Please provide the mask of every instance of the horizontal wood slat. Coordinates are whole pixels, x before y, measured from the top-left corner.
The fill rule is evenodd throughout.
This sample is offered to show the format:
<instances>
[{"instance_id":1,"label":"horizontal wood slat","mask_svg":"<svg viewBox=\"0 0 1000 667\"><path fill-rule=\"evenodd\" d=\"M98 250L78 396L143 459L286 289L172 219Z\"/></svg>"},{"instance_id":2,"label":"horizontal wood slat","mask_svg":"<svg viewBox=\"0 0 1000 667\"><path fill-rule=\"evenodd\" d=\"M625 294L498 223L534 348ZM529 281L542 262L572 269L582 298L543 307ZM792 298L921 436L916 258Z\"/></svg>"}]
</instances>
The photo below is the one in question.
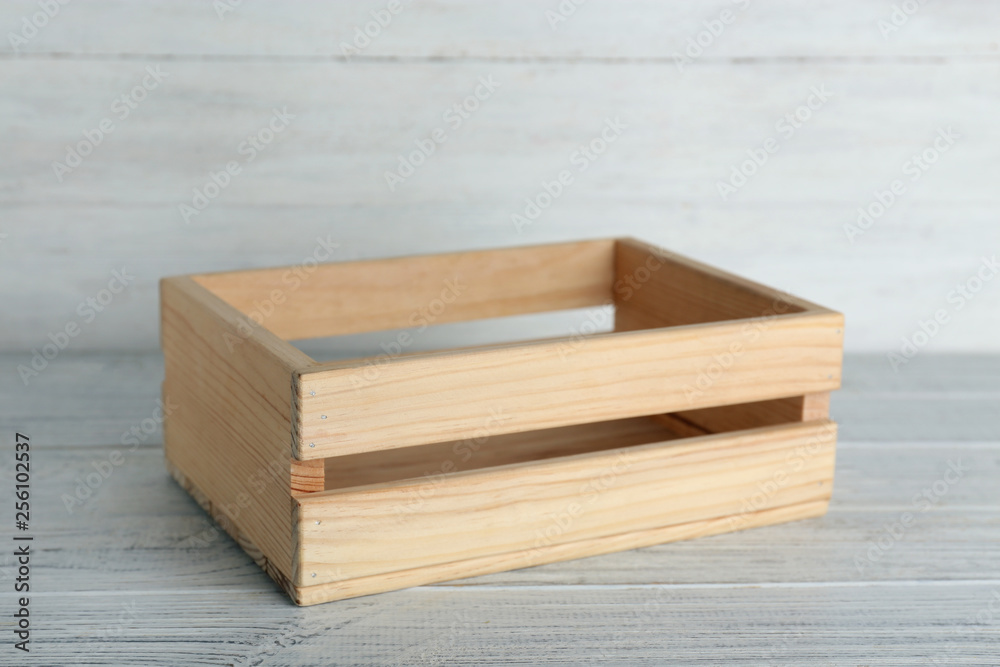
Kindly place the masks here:
<instances>
[{"instance_id":1,"label":"horizontal wood slat","mask_svg":"<svg viewBox=\"0 0 1000 667\"><path fill-rule=\"evenodd\" d=\"M731 529L744 528L741 514L783 506L828 501L832 488L836 429L832 422L822 421L768 428L729 435L714 435L673 443L660 443L399 483L390 483L312 494L297 499L300 537L295 581L300 587L518 551L528 552L527 565L533 550L546 546L729 516ZM450 576L462 576L459 568Z\"/></svg>"},{"instance_id":2,"label":"horizontal wood slat","mask_svg":"<svg viewBox=\"0 0 1000 667\"><path fill-rule=\"evenodd\" d=\"M518 248L454 253L198 275L192 278L246 315L257 314L263 325L280 337L291 340L402 328L419 328L436 324L602 305L611 301L614 240L599 240Z\"/></svg>"},{"instance_id":3,"label":"horizontal wood slat","mask_svg":"<svg viewBox=\"0 0 1000 667\"><path fill-rule=\"evenodd\" d=\"M296 457L309 459L493 435L831 391L840 385L843 316L829 313L798 313L784 317L594 336L580 341L553 341L462 352L404 356L379 367L374 383L365 377L362 365L324 364L300 375L298 393L301 409L296 442Z\"/></svg>"}]
</instances>

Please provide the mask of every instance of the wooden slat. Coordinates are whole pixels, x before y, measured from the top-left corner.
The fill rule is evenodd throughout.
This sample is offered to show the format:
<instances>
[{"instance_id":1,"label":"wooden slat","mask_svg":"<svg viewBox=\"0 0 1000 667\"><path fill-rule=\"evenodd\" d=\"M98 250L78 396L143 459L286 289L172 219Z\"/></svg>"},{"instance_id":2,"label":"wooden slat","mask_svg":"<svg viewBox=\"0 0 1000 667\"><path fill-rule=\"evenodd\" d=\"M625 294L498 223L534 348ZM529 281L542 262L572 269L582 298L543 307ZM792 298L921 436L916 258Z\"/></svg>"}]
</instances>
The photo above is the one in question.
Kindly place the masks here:
<instances>
[{"instance_id":1,"label":"wooden slat","mask_svg":"<svg viewBox=\"0 0 1000 667\"><path fill-rule=\"evenodd\" d=\"M524 463L421 480L328 491L298 498L299 552L293 582L298 586L322 584L520 551L525 565L549 562L543 547L726 517L731 530L745 527L747 513L828 500L832 489L836 428L832 422L822 421L760 429L738 434L705 436L671 444L658 443L533 463ZM589 555L602 548L590 544L580 555ZM788 458L804 451L794 467ZM573 549L561 550L562 558L573 557ZM450 577L460 576L461 567L451 568ZM405 551L392 547L406 543Z\"/></svg>"},{"instance_id":2,"label":"wooden slat","mask_svg":"<svg viewBox=\"0 0 1000 667\"><path fill-rule=\"evenodd\" d=\"M247 315L260 311L264 325L278 336L290 340L401 328L601 305L611 301L614 241L602 240L528 247L325 264L316 268L294 267L200 275L193 279Z\"/></svg>"},{"instance_id":3,"label":"wooden slat","mask_svg":"<svg viewBox=\"0 0 1000 667\"><path fill-rule=\"evenodd\" d=\"M309 605L446 581L598 555L731 532L734 526L728 517L696 521L569 543L543 546L528 552L514 552L404 570L383 575L375 575L325 584L293 588L296 604ZM741 528L753 528L822 516L827 512L828 503L828 499L799 503L751 513L744 516Z\"/></svg>"},{"instance_id":4,"label":"wooden slat","mask_svg":"<svg viewBox=\"0 0 1000 667\"><path fill-rule=\"evenodd\" d=\"M595 335L577 346L558 341L461 352L413 355L379 366L375 383L363 378L364 361L318 365L301 375L297 394L302 411L297 425L296 458L309 459L478 437L484 429L493 435L830 391L840 385L843 317L836 313L800 313L758 322L739 321L664 330ZM730 354L735 344L742 345L740 354ZM495 412L504 415L502 420L490 418Z\"/></svg>"},{"instance_id":5,"label":"wooden slat","mask_svg":"<svg viewBox=\"0 0 1000 667\"><path fill-rule=\"evenodd\" d=\"M303 493L310 493L324 490L326 486L325 466L323 460L300 461L291 457L291 491L293 495Z\"/></svg>"},{"instance_id":6,"label":"wooden slat","mask_svg":"<svg viewBox=\"0 0 1000 667\"><path fill-rule=\"evenodd\" d=\"M806 311L820 312L826 309L794 296L634 239L621 239L616 242L615 275L616 331L627 331L646 328L677 326L735 319L768 317Z\"/></svg>"},{"instance_id":7,"label":"wooden slat","mask_svg":"<svg viewBox=\"0 0 1000 667\"><path fill-rule=\"evenodd\" d=\"M287 577L292 567L290 439L293 371L311 363L307 357L260 327L253 327L243 316L188 278L170 278L161 282L162 339L165 361L164 394L178 405L165 421L164 436L166 458L210 502L216 513L238 527L272 567Z\"/></svg>"}]
</instances>

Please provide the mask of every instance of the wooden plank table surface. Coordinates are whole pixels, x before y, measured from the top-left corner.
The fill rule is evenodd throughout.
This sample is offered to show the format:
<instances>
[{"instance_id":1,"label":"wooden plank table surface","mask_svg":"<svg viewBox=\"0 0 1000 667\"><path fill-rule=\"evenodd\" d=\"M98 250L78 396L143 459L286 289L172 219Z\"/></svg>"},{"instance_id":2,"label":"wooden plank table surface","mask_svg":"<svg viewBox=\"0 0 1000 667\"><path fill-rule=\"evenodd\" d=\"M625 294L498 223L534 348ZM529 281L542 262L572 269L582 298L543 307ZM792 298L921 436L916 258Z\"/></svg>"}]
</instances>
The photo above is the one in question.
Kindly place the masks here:
<instances>
[{"instance_id":1,"label":"wooden plank table surface","mask_svg":"<svg viewBox=\"0 0 1000 667\"><path fill-rule=\"evenodd\" d=\"M143 434L143 421L153 417L162 376L160 354L64 353L26 389L14 372L0 374L0 430L12 453L15 431L31 436L33 471L32 652L23 659L8 644L0 649L0 664L50 665L109 664L174 665L694 664L713 665L998 665L1000 656L1000 357L922 355L895 374L883 356L847 356L844 389L835 395L832 412L842 426L833 503L825 518L297 609L236 544L218 530L164 469L160 430ZM9 549L0 558L4 637L9 641L15 570ZM13 455L1 458L6 501L13 485ZM0 367L13 371L25 355L2 354ZM110 467L110 475L90 490L86 478ZM133 425L142 436L138 446L121 442ZM4 522L5 541L13 527Z\"/></svg>"}]
</instances>

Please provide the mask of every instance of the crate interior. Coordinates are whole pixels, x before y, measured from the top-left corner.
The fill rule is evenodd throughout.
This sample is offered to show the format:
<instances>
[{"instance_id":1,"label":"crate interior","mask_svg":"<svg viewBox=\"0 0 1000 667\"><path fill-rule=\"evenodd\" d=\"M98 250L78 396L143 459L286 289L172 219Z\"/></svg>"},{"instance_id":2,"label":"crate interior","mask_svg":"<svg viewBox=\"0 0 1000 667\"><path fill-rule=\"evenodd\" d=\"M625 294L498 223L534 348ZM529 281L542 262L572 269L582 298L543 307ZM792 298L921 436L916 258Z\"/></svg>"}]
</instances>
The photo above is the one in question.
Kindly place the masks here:
<instances>
[{"instance_id":1,"label":"crate interior","mask_svg":"<svg viewBox=\"0 0 1000 667\"><path fill-rule=\"evenodd\" d=\"M359 364L440 350L564 338L572 342L607 333L775 316L806 310L801 300L634 241L610 239L519 248L243 271L195 276L195 280L250 318L319 361L356 359Z\"/></svg>"}]
</instances>

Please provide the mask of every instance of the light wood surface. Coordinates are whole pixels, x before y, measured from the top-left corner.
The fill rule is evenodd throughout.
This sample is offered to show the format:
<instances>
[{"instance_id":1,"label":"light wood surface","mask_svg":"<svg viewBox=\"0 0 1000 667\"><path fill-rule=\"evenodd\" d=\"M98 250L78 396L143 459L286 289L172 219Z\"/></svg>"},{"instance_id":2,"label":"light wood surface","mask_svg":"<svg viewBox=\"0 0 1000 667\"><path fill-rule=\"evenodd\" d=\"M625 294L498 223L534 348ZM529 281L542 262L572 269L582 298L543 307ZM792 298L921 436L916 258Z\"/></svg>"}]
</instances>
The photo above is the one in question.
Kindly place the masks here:
<instances>
[{"instance_id":1,"label":"light wood surface","mask_svg":"<svg viewBox=\"0 0 1000 667\"><path fill-rule=\"evenodd\" d=\"M616 311L615 331L629 331L647 328L679 326L715 322L728 319L767 318L807 310L816 312L828 310L800 298L760 284L634 239L622 239L615 245Z\"/></svg>"},{"instance_id":2,"label":"light wood surface","mask_svg":"<svg viewBox=\"0 0 1000 667\"><path fill-rule=\"evenodd\" d=\"M166 379L163 388L164 402L177 404L166 418L164 442L167 461L211 506L210 514L221 519L224 527L236 526L266 559L266 569L279 571L286 579L292 572L291 518L292 468L290 449L292 422L292 376L295 370L311 362L308 357L250 321L187 277L165 279L162 284L162 321ZM318 488L323 488L322 467L296 466L297 487L310 487L304 480L312 470L318 477Z\"/></svg>"},{"instance_id":3,"label":"light wood surface","mask_svg":"<svg viewBox=\"0 0 1000 667\"><path fill-rule=\"evenodd\" d=\"M921 356L904 373L893 374L880 356L847 356L843 389L832 397L832 414L841 424L835 489L829 513L821 518L303 608L297 607L166 473L158 430L133 451L119 443L122 433L151 415L159 397L163 366L159 355L66 354L26 392L14 374L0 374L0 430L25 432L42 442L33 508L39 529L32 603L38 643L26 664L176 665L453 664L710 664L803 666L921 665L936 657L946 664L991 667L1000 648L996 620L976 621L1000 586L1000 436L995 407L1000 397L1000 357ZM913 511L912 496L936 482L957 458L972 469L879 560L859 572L854 561L904 511ZM71 515L62 500L94 466L119 449L125 462ZM10 582L13 558L0 555L0 579ZM0 355L0 368L18 363L19 355Z\"/></svg>"},{"instance_id":4,"label":"light wood surface","mask_svg":"<svg viewBox=\"0 0 1000 667\"><path fill-rule=\"evenodd\" d=\"M194 280L245 314L258 313L267 329L282 339L289 340L408 328L424 329L436 324L596 306L611 302L615 241L607 240L496 250L417 256L361 262L337 262L305 267L291 267L193 276ZM401 352L408 351L412 341L398 346Z\"/></svg>"},{"instance_id":5,"label":"light wood surface","mask_svg":"<svg viewBox=\"0 0 1000 667\"><path fill-rule=\"evenodd\" d=\"M482 433L499 434L829 391L839 387L844 317L836 313L799 313L767 321L762 332L746 321L594 336L577 341L527 344L457 353L445 352L399 358L377 367L374 383L364 379L364 361L322 364L301 375L298 392L302 420L298 427L298 458L310 459L447 440L478 438ZM717 374L712 370L727 353L733 360ZM734 343L742 345L737 356L730 353Z\"/></svg>"},{"instance_id":6,"label":"light wood surface","mask_svg":"<svg viewBox=\"0 0 1000 667\"><path fill-rule=\"evenodd\" d=\"M826 421L636 446L562 457L541 462L529 461L487 469L413 479L317 493L298 498L300 570L294 582L301 586L319 585L391 572L421 569L434 571L411 576L414 581L429 581L510 567L516 563L530 565L613 551L625 545L648 546L666 538L741 529L775 520L762 515L755 524L745 515L785 508L786 512L770 512L790 519L823 514L832 491L836 430L832 422ZM493 560L493 567L464 563ZM428 462L431 470L449 460ZM406 544L400 552L393 546Z\"/></svg>"}]
</instances>

